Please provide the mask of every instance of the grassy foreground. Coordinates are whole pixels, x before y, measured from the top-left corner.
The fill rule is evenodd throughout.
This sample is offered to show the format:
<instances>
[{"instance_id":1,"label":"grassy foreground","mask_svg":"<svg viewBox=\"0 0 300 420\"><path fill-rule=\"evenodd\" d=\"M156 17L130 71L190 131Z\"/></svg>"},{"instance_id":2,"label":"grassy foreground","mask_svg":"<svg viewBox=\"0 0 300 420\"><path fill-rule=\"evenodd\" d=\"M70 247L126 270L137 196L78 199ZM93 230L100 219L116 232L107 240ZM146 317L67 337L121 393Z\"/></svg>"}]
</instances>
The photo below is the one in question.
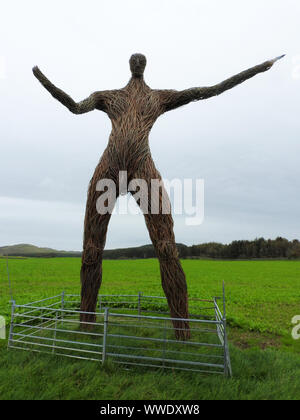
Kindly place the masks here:
<instances>
[{"instance_id":1,"label":"grassy foreground","mask_svg":"<svg viewBox=\"0 0 300 420\"><path fill-rule=\"evenodd\" d=\"M291 338L291 317L300 314L300 261L215 261L183 260L183 266L187 275L190 296L206 298L221 294L221 282L225 279L227 294L227 308L230 330L229 339L234 377L230 380L217 376L202 376L191 373L172 371L165 372L139 369L124 370L110 364L102 367L95 363L6 349L7 340L0 340L0 399L201 399L300 399L300 342ZM64 290L70 293L79 293L79 278L80 260L75 258L10 260L9 265L16 303L24 303L59 293ZM156 260L137 260L133 261L104 261L102 293L135 293L139 291L151 294L162 295L158 264ZM5 260L0 262L0 312L9 322L9 292L7 284Z\"/></svg>"}]
</instances>

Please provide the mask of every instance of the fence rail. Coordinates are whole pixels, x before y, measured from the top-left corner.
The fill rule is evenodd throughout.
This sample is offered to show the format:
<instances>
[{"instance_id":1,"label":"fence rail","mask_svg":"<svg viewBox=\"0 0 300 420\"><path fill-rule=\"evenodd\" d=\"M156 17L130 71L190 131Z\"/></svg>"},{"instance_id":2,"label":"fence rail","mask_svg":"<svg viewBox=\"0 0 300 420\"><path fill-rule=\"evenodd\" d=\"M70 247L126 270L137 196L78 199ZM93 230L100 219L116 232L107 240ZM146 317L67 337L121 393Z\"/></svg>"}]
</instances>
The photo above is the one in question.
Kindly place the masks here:
<instances>
[{"instance_id":1,"label":"fence rail","mask_svg":"<svg viewBox=\"0 0 300 420\"><path fill-rule=\"evenodd\" d=\"M170 317L166 298L161 296L148 296L140 292L134 295L99 295L97 312L84 312L80 310L80 296L63 292L59 295L20 305L13 301L8 346L9 348L40 352L79 359L90 360L104 363L108 359L119 365L172 369L202 373L206 373L232 375L227 338L225 310L225 293L223 289L223 315L217 302L220 298L207 299L191 298L189 304L192 310L205 312L205 315L193 315L188 319ZM172 321L188 321L190 326L191 340L179 341L175 339ZM79 319L81 313L95 315L96 322L84 322Z\"/></svg>"}]
</instances>

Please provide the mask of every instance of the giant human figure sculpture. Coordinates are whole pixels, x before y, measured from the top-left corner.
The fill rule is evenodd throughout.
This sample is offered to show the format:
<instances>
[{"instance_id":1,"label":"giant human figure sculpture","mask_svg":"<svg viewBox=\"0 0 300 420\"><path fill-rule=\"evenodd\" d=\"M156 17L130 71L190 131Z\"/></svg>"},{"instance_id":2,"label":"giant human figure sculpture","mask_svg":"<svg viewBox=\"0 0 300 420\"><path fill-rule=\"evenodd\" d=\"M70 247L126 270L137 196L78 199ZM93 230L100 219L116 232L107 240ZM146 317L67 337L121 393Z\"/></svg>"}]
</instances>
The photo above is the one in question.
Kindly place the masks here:
<instances>
[{"instance_id":1,"label":"giant human figure sculpture","mask_svg":"<svg viewBox=\"0 0 300 420\"><path fill-rule=\"evenodd\" d=\"M95 187L100 179L109 179L115 182L119 195L119 171L127 171L127 181L138 178L146 181L149 187L152 179L161 180L161 176L156 168L151 156L148 140L149 133L156 119L164 113L194 101L206 99L220 94L256 75L270 69L275 62L283 56L265 62L240 73L216 85L208 87L197 87L180 91L151 89L144 81L144 72L147 58L141 54L133 54L130 59L131 78L126 86L120 89L94 92L86 99L77 103L63 91L52 84L37 67L32 68L34 75L51 94L74 114L81 114L95 110L106 112L111 121L112 129L108 144L96 168L89 186L84 226L84 234L81 273L81 312L95 312L98 293L102 278L102 259L108 225L111 213L101 214L97 211L96 204L101 192ZM146 224L160 264L162 286L168 301L171 317L188 319L188 300L186 279L178 257L173 230L172 214L163 214L161 202L165 191L160 190L159 198L160 204L158 214L152 214L150 207L148 212L144 212ZM186 340L190 337L188 321L173 321L176 339ZM82 313L81 322L95 322L95 315ZM149 194L149 207L151 200L151 194Z\"/></svg>"}]
</instances>

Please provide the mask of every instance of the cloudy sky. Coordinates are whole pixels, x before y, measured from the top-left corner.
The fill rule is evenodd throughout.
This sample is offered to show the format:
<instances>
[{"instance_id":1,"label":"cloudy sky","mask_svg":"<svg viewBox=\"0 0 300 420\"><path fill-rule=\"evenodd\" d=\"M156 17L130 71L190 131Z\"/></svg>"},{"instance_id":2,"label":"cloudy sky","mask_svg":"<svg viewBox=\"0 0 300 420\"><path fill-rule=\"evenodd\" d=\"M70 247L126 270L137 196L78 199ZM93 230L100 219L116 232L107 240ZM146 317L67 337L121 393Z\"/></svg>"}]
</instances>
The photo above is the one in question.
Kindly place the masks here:
<instances>
[{"instance_id":1,"label":"cloudy sky","mask_svg":"<svg viewBox=\"0 0 300 420\"><path fill-rule=\"evenodd\" d=\"M93 91L123 87L130 77L128 59L133 52L143 52L148 58L145 78L150 87L179 89L213 84L256 64L285 53L286 57L270 70L219 96L205 101L190 104L166 114L157 121L150 135L150 147L157 166L165 179L203 178L205 182L205 220L200 226L186 226L184 216L174 216L176 241L189 244L211 241L229 242L235 239L252 239L258 236L300 238L300 164L300 43L300 4L298 0L226 0L117 0L103 1L13 0L2 5L0 19L0 128L1 150L0 181L0 245L26 243L63 249L81 250L84 210L88 183L107 142L110 131L110 122L106 114L97 111L77 116L72 114L47 93L32 75L31 68L36 64L56 84L77 100L85 98ZM150 242L142 215L113 215L109 229L107 248L141 245Z\"/></svg>"}]
</instances>

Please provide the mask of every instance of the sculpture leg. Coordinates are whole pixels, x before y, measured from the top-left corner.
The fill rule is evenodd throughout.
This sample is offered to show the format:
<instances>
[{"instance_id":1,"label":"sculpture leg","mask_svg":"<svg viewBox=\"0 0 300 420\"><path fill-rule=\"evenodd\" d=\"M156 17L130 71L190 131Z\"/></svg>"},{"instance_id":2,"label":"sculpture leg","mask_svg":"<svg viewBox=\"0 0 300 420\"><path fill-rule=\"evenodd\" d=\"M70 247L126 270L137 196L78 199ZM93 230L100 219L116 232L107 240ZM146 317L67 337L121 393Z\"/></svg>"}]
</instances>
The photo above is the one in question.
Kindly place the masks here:
<instances>
[{"instance_id":1,"label":"sculpture leg","mask_svg":"<svg viewBox=\"0 0 300 420\"><path fill-rule=\"evenodd\" d=\"M162 286L167 299L170 310L170 314L172 318L188 318L188 300L186 279L178 255L173 230L173 220L171 215L149 215L145 215L146 224L160 264L160 270ZM189 323L185 321L173 321L173 325L175 329L175 335L177 339L185 340L190 338Z\"/></svg>"},{"instance_id":2,"label":"sculpture leg","mask_svg":"<svg viewBox=\"0 0 300 420\"><path fill-rule=\"evenodd\" d=\"M169 199L162 182L160 173L157 170L151 158L149 158L135 176L144 180L148 183L148 214L144 214L146 224L160 264L160 268L162 287L166 296L170 310L171 318L183 318L188 319L188 300L186 279L178 255L173 228L173 221L171 211L167 214L163 214L163 210L162 200L165 199L169 204ZM161 187L157 199L159 202L159 214L151 214L151 179L158 179L161 183ZM189 322L185 321L173 321L173 325L175 330L175 335L178 340L186 340L190 338ZM156 200L153 196L152 203Z\"/></svg>"},{"instance_id":3,"label":"sculpture leg","mask_svg":"<svg viewBox=\"0 0 300 420\"><path fill-rule=\"evenodd\" d=\"M96 191L96 183L100 180L108 177L107 165L105 163L105 159L102 159L95 171L89 187L86 208L84 227L84 234L83 249L81 271L81 311L92 312L96 311L98 293L102 279L102 263L103 251L105 244L108 225L111 215L110 213L104 214L99 214L96 207L96 203L101 193ZM96 315L81 313L80 318L80 322L95 322ZM83 325L84 329L88 327L88 323L87 326Z\"/></svg>"}]
</instances>

